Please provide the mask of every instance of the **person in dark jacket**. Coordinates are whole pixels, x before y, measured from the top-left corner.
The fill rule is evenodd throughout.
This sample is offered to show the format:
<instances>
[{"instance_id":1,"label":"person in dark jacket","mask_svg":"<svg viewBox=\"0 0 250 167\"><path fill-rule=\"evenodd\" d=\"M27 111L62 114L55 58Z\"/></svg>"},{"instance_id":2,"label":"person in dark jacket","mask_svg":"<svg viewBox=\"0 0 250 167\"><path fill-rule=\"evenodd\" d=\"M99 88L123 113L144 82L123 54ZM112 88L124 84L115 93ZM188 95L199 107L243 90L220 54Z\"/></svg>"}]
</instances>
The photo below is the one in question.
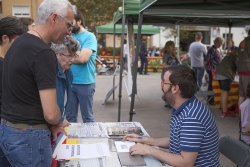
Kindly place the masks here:
<instances>
[{"instance_id":1,"label":"person in dark jacket","mask_svg":"<svg viewBox=\"0 0 250 167\"><path fill-rule=\"evenodd\" d=\"M140 50L139 54L141 62L141 66L139 72L139 74L143 74L148 75L148 67L147 52L147 45L146 40L147 42L147 38L148 37L144 36L142 38L141 47L140 45ZM143 73L143 68L145 65L145 69Z\"/></svg>"},{"instance_id":2,"label":"person in dark jacket","mask_svg":"<svg viewBox=\"0 0 250 167\"><path fill-rule=\"evenodd\" d=\"M219 65L217 66L216 71L216 80L218 80L221 91L221 99L222 113L222 117L228 116L231 117L235 117L235 115L230 112L227 107L227 105L228 97L231 86L232 81L233 81L237 70L236 65L238 57L238 56L239 55L231 53L233 54L229 54L223 58Z\"/></svg>"}]
</instances>

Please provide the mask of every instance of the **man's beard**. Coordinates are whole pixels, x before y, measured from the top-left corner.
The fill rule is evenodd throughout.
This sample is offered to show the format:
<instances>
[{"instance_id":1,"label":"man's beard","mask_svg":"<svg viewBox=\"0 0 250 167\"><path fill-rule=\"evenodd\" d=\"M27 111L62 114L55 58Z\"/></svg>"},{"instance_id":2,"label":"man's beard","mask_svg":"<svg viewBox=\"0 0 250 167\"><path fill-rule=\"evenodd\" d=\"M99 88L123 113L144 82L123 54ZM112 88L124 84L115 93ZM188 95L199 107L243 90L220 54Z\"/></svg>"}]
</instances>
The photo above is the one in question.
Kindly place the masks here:
<instances>
[{"instance_id":1,"label":"man's beard","mask_svg":"<svg viewBox=\"0 0 250 167\"><path fill-rule=\"evenodd\" d=\"M79 32L80 28L79 26L75 25L72 30L72 34L73 33L75 34Z\"/></svg>"},{"instance_id":2,"label":"man's beard","mask_svg":"<svg viewBox=\"0 0 250 167\"><path fill-rule=\"evenodd\" d=\"M174 106L175 102L175 100L171 92L171 85L168 90L165 92L164 91L162 97L163 101L164 101L170 105L172 108Z\"/></svg>"}]
</instances>

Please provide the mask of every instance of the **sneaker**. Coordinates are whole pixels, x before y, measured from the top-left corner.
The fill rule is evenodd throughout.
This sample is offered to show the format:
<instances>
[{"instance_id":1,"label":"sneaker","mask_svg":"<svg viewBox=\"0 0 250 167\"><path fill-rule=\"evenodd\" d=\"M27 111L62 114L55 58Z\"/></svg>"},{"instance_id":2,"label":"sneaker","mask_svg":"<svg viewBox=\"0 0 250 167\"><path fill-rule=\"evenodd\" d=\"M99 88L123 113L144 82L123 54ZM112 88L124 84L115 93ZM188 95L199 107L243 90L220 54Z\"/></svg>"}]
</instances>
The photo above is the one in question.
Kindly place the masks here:
<instances>
[{"instance_id":1,"label":"sneaker","mask_svg":"<svg viewBox=\"0 0 250 167\"><path fill-rule=\"evenodd\" d=\"M220 116L225 117L235 117L235 114L232 114L228 109L226 112L222 112L222 115Z\"/></svg>"}]
</instances>

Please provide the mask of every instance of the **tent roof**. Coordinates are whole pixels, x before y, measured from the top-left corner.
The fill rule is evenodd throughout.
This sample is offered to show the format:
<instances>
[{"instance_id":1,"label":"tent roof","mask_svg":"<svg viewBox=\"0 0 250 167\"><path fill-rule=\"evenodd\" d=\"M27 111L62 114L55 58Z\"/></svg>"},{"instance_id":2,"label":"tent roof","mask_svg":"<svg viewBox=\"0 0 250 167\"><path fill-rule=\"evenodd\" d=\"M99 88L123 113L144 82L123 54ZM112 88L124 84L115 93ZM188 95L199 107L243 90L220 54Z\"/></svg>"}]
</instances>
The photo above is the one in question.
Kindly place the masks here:
<instances>
[{"instance_id":1,"label":"tent roof","mask_svg":"<svg viewBox=\"0 0 250 167\"><path fill-rule=\"evenodd\" d=\"M124 14L129 15L129 17L136 25L138 22L138 12L143 10L143 24L164 25L194 25L217 26L228 26L230 22L234 26L242 26L250 24L250 1L240 0L237 1L233 0L212 0L214 1L195 0L141 0L139 5L136 2L136 7L133 8L133 14L129 8L131 5L131 0L124 0ZM122 12L123 8L121 6L115 14L113 19L115 23L121 23ZM139 11L135 11L139 6Z\"/></svg>"},{"instance_id":2,"label":"tent roof","mask_svg":"<svg viewBox=\"0 0 250 167\"><path fill-rule=\"evenodd\" d=\"M114 23L112 22L110 23L109 23L105 25L99 26L97 27L97 31L98 33L109 34L113 34L114 32ZM142 33L140 34L148 35L159 34L160 32L160 28L152 27L154 26L143 25L142 28ZM122 25L118 25L117 23L116 28L116 32L117 34L121 34L122 30ZM134 25L134 33L136 34L138 30L138 26L136 25ZM127 32L126 27L125 25L125 32Z\"/></svg>"}]
</instances>

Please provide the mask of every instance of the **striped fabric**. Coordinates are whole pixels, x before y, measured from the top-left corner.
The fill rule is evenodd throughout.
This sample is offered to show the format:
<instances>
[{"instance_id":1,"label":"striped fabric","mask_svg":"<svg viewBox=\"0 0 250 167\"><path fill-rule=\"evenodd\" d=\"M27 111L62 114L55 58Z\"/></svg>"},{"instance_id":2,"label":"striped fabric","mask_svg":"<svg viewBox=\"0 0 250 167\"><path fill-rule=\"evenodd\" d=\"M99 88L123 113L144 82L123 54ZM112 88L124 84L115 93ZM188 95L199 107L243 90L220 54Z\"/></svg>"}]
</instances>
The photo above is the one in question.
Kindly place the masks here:
<instances>
[{"instance_id":1,"label":"striped fabric","mask_svg":"<svg viewBox=\"0 0 250 167\"><path fill-rule=\"evenodd\" d=\"M170 125L170 139L169 152L176 154L181 154L181 151L190 152L198 152L198 156L195 163L194 167L216 167L220 166L219 163L219 154L218 143L219 135L218 131L217 126L213 117L209 110L206 108L204 104L199 101L196 97L192 97L181 105L177 110L173 109L172 114Z\"/></svg>"}]
</instances>

